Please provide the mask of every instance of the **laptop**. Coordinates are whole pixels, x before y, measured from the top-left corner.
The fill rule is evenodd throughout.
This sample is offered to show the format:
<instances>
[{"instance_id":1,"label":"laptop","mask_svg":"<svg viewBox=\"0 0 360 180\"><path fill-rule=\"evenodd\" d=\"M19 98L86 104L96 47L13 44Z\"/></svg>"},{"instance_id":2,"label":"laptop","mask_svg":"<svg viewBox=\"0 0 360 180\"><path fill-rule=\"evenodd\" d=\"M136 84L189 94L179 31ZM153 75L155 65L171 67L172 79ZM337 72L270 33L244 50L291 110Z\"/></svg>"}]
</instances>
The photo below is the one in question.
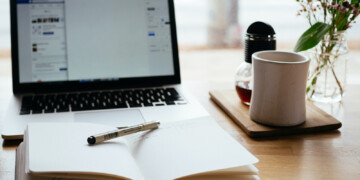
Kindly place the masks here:
<instances>
[{"instance_id":1,"label":"laptop","mask_svg":"<svg viewBox=\"0 0 360 180\"><path fill-rule=\"evenodd\" d=\"M1 131L3 139L21 139L28 123L39 122L85 122L105 124L117 127L124 127L155 120L160 122L175 121L205 116L210 116L204 109L180 84L180 72L176 32L174 5L173 0L24 0L10 0L12 57L13 95L4 118L4 125Z\"/></svg>"}]
</instances>

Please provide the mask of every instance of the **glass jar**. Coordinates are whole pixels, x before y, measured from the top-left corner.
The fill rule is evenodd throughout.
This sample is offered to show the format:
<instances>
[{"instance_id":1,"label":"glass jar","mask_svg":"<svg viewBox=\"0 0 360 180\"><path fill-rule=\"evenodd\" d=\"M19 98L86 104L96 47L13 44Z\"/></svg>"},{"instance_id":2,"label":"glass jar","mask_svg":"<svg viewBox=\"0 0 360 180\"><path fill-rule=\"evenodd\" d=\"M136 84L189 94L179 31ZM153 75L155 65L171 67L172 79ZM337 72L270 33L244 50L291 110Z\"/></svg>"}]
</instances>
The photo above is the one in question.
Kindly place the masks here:
<instances>
[{"instance_id":1,"label":"glass jar","mask_svg":"<svg viewBox=\"0 0 360 180\"><path fill-rule=\"evenodd\" d=\"M307 97L313 101L318 102L330 103L335 102L341 101L345 95L346 87L347 71L348 51L346 32L342 31L332 34L327 34L319 44L308 52L309 57L311 58L311 62L308 81L307 85Z\"/></svg>"},{"instance_id":2,"label":"glass jar","mask_svg":"<svg viewBox=\"0 0 360 180\"><path fill-rule=\"evenodd\" d=\"M246 36L245 37L245 60L240 65L237 69L235 75L235 88L239 97L244 104L250 105L253 84L252 86L252 82L253 76L252 61L252 54L259 51L268 50L276 50L276 39L275 32L271 25L263 22L258 21L253 23L248 27Z\"/></svg>"},{"instance_id":3,"label":"glass jar","mask_svg":"<svg viewBox=\"0 0 360 180\"><path fill-rule=\"evenodd\" d=\"M243 62L237 69L235 76L235 85L236 91L242 102L247 105L251 105L250 104L252 89L252 81L253 75L252 64L247 62Z\"/></svg>"}]
</instances>

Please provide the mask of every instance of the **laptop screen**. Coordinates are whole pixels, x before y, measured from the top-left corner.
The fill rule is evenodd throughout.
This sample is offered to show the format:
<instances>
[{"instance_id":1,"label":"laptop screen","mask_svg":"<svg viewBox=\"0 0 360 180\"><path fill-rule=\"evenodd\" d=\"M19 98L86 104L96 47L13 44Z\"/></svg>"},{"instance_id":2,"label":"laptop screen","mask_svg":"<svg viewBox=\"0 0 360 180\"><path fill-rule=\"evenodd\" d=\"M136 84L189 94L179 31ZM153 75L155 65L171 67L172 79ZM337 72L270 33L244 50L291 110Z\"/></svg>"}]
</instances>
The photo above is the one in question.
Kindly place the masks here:
<instances>
[{"instance_id":1,"label":"laptop screen","mask_svg":"<svg viewBox=\"0 0 360 180\"><path fill-rule=\"evenodd\" d=\"M18 61L19 71L19 83L37 83L67 81L89 82L98 81L114 81L125 78L168 76L174 75L174 64L172 48L168 0L49 0L17 0Z\"/></svg>"}]
</instances>

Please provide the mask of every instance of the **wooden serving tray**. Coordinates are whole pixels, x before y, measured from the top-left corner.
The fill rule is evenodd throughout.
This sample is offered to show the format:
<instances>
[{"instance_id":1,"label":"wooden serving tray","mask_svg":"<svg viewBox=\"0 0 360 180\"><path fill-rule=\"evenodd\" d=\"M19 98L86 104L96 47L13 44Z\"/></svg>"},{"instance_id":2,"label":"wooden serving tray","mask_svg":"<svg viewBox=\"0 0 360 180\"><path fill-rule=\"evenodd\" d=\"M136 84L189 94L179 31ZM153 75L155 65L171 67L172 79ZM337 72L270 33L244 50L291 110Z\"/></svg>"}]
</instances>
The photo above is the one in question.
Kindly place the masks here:
<instances>
[{"instance_id":1,"label":"wooden serving tray","mask_svg":"<svg viewBox=\"0 0 360 180\"><path fill-rule=\"evenodd\" d=\"M231 117L233 121L239 125L243 131L245 131L248 136L256 138L257 137L265 137L286 135L308 133L335 130L341 127L342 123L330 115L323 111L317 107L311 102L307 100L307 106L306 110L307 116L306 122L298 126L292 127L275 127L262 125L251 120L249 116L249 107L243 104L238 97L235 90L224 90L220 91L210 91L210 95L212 100L225 112Z\"/></svg>"}]
</instances>

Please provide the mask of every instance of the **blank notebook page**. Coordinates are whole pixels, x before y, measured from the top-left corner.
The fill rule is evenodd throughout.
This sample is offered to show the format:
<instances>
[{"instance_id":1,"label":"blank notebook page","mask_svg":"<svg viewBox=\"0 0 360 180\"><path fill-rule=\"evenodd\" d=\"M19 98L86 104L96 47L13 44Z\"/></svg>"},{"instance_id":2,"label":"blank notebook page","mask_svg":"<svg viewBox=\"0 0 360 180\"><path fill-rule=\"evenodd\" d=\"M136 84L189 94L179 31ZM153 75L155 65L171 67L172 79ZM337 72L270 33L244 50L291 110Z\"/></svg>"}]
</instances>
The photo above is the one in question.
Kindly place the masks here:
<instances>
[{"instance_id":1,"label":"blank notebook page","mask_svg":"<svg viewBox=\"0 0 360 180\"><path fill-rule=\"evenodd\" d=\"M120 138L102 143L101 145L89 146L87 142L87 138L92 135L109 131L115 129L113 128L97 124L77 123L36 123L28 125L29 163L29 171L33 173L50 172L90 172L104 174L110 174L133 179L143 179L136 165L134 160L128 150L125 139Z\"/></svg>"}]
</instances>

